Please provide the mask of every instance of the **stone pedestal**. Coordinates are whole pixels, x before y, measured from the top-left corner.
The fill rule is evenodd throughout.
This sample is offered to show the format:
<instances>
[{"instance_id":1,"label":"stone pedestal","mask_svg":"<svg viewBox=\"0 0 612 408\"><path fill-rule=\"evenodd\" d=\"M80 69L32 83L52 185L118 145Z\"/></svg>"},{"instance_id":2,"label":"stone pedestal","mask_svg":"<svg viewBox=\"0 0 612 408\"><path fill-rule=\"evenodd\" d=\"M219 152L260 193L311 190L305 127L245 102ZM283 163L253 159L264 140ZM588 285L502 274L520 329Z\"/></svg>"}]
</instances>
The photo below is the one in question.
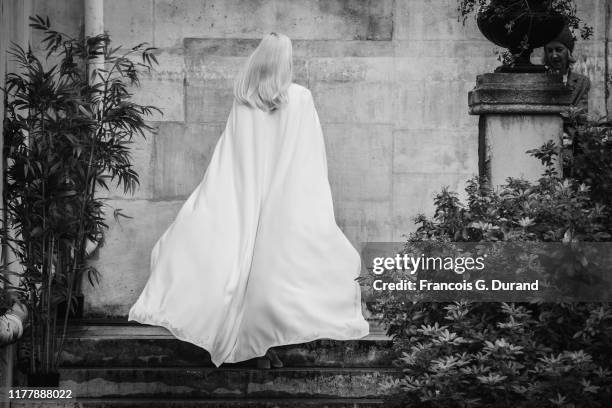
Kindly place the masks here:
<instances>
[{"instance_id":1,"label":"stone pedestal","mask_svg":"<svg viewBox=\"0 0 612 408\"><path fill-rule=\"evenodd\" d=\"M571 91L563 84L561 76L543 73L490 73L477 76L477 86L469 94L469 114L480 115L479 126L479 175L488 177L493 188L505 183L508 177L523 178L534 182L541 177L544 168L538 159L526 153L527 150L537 148L551 140L560 145L563 132L563 123L560 113L568 107L571 101ZM557 161L557 170L561 175L561 164Z\"/></svg>"}]
</instances>

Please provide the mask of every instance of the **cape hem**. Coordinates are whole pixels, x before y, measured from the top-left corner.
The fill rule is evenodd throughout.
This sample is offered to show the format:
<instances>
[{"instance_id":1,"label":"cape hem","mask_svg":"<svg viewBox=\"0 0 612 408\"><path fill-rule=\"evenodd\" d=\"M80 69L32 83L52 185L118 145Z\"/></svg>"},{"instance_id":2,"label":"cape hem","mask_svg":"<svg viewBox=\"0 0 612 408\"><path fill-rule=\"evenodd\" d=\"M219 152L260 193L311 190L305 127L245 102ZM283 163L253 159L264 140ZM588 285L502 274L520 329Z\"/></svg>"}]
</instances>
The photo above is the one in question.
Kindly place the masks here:
<instances>
[{"instance_id":1,"label":"cape hem","mask_svg":"<svg viewBox=\"0 0 612 408\"><path fill-rule=\"evenodd\" d=\"M369 323L365 322L368 326L353 335L343 335L336 333L329 332L317 333L316 335L299 338L280 343L274 343L268 346L262 351L260 350L240 360L228 359L220 362L213 359L210 351L212 347L201 339L196 339L184 334L182 330L174 328L167 320L156 318L151 315L142 315L130 312L128 321L136 321L142 324L164 327L176 338L182 341L188 342L206 350L211 356L211 360L217 369L224 363L233 363L240 362L264 356L269 348L290 345L306 343L317 340L321 340L325 339L342 341L355 340L359 340L368 335L369 333Z\"/></svg>"}]
</instances>

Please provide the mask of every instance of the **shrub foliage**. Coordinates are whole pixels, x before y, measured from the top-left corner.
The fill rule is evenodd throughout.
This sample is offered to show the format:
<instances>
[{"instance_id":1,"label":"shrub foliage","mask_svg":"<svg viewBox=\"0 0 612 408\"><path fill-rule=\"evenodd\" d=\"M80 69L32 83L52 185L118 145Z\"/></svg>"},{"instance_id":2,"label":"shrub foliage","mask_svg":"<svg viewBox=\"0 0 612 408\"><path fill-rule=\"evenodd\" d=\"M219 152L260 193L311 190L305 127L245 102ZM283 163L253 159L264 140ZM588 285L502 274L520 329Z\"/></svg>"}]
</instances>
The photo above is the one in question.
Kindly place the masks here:
<instances>
[{"instance_id":1,"label":"shrub foliage","mask_svg":"<svg viewBox=\"0 0 612 408\"><path fill-rule=\"evenodd\" d=\"M453 407L608 407L612 397L612 309L608 303L532 303L471 302L459 300L454 302L417 302L408 300L403 294L390 291L374 305L392 337L398 357L395 363L404 370L404 376L383 386L390 396L387 406ZM430 218L420 214L416 219L419 229L408 238L407 248L414 242L558 242L565 243L610 241L612 228L610 208L612 150L608 141L609 125L591 123L580 128L574 138L582 148L575 153L572 178L560 178L553 164L561 149L551 142L530 153L545 164L545 172L537 183L511 178L497 191L490 190L485 180L474 178L467 182L467 202L463 204L456 193L444 189L434 198L435 214Z\"/></svg>"}]
</instances>

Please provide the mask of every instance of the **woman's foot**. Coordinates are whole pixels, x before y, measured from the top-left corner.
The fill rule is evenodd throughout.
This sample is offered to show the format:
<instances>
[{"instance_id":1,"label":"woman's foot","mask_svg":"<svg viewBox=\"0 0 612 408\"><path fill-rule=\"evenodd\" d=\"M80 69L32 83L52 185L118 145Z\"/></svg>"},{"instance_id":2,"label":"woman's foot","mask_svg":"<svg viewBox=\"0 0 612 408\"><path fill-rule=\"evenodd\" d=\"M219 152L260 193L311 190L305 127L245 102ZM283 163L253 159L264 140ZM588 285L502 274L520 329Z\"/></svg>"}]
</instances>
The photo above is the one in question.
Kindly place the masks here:
<instances>
[{"instance_id":1,"label":"woman's foot","mask_svg":"<svg viewBox=\"0 0 612 408\"><path fill-rule=\"evenodd\" d=\"M275 368L279 368L283 367L283 363L280 359L275 351L271 349L269 349L266 354L265 356L269 359L271 366Z\"/></svg>"},{"instance_id":2,"label":"woman's foot","mask_svg":"<svg viewBox=\"0 0 612 408\"><path fill-rule=\"evenodd\" d=\"M257 358L257 368L262 369L270 369L271 367L278 368L283 367L283 363L280 359L275 351L270 349L266 352L265 356Z\"/></svg>"},{"instance_id":3,"label":"woman's foot","mask_svg":"<svg viewBox=\"0 0 612 408\"><path fill-rule=\"evenodd\" d=\"M263 357L261 357L257 358L257 368L260 369L270 369L271 367L271 362L269 358L265 356Z\"/></svg>"}]
</instances>

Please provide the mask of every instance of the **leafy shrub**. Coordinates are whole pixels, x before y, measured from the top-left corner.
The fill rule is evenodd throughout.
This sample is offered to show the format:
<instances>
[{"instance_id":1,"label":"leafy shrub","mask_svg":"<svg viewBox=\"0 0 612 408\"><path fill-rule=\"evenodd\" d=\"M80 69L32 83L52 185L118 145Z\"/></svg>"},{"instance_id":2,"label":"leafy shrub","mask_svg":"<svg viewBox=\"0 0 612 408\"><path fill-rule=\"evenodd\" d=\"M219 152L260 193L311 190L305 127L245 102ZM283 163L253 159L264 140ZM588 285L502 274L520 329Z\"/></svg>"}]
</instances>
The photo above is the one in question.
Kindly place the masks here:
<instances>
[{"instance_id":1,"label":"leafy shrub","mask_svg":"<svg viewBox=\"0 0 612 408\"><path fill-rule=\"evenodd\" d=\"M404 369L404 378L386 384L385 388L392 394L389 406L454 407L542 407L555 406L606 407L611 394L609 363L601 360L600 356L609 356L611 308L601 305L477 303L456 302L447 303L386 304L384 310L387 317L393 314L405 316L400 322L390 322L395 333L394 345L400 356L396 363Z\"/></svg>"},{"instance_id":2,"label":"leafy shrub","mask_svg":"<svg viewBox=\"0 0 612 408\"><path fill-rule=\"evenodd\" d=\"M569 177L590 186L592 200L612 208L612 178L612 121L599 121L586 120L579 116L570 114L567 120L571 123L571 127L575 130L571 136L571 144L565 148L570 152L564 157L567 157L569 172Z\"/></svg>"},{"instance_id":3,"label":"leafy shrub","mask_svg":"<svg viewBox=\"0 0 612 408\"><path fill-rule=\"evenodd\" d=\"M375 305L375 311L380 313L399 357L395 363L404 369L404 377L383 386L390 395L387 406L453 407L608 407L612 397L612 310L608 303L494 303L457 301L436 303L411 301L401 292L388 291ZM603 205L605 187L598 178L560 179L551 163L560 150L550 143L531 153L546 165L545 173L537 183L509 178L499 192L488 189L486 180L472 179L467 184L467 204L462 204L455 193L445 189L435 197L435 213L432 219L420 214L416 219L420 227L409 238L407 248L414 242L589 242L610 241L612 228L609 208ZM597 142L586 143L583 153L575 158L583 161L576 173L583 175L589 174L586 169L597 162L586 163L586 155Z\"/></svg>"}]
</instances>

